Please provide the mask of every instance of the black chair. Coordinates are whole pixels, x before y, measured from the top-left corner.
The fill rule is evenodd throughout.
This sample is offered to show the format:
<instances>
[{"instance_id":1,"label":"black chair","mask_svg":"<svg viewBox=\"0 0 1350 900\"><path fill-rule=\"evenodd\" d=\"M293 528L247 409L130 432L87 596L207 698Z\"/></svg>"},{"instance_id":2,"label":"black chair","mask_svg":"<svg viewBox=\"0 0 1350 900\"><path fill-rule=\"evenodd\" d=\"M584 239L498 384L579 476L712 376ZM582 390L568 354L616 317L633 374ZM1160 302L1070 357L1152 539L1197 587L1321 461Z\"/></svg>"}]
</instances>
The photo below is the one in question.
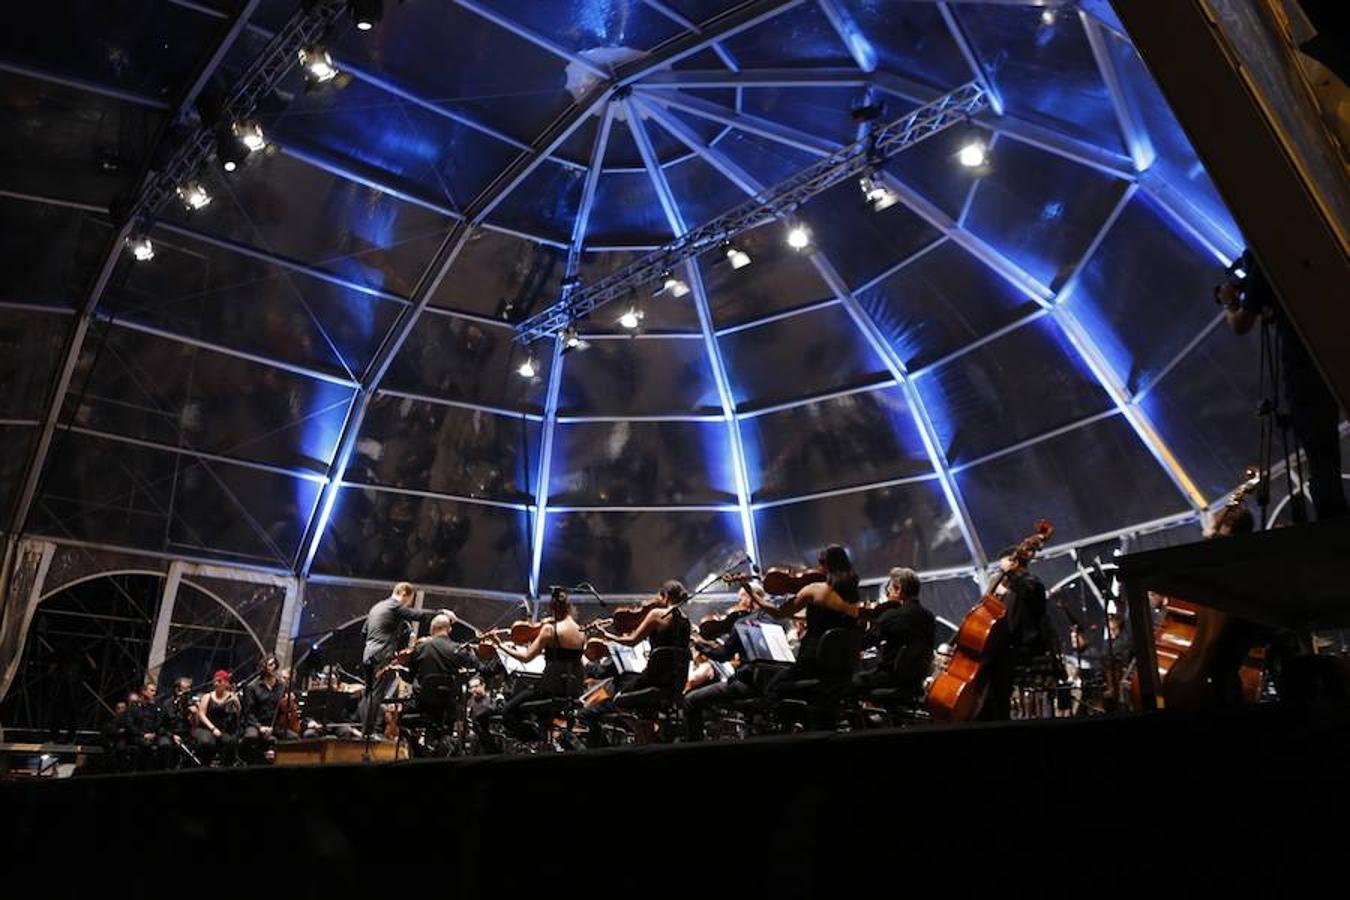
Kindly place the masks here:
<instances>
[{"instance_id":1,"label":"black chair","mask_svg":"<svg viewBox=\"0 0 1350 900\"><path fill-rule=\"evenodd\" d=\"M576 719L581 707L578 697L581 687L580 679L565 674L555 686L559 694L520 704L519 711L523 723L531 725L533 729L531 751L580 749L580 743L574 736ZM553 725L560 720L563 724L555 730Z\"/></svg>"},{"instance_id":2,"label":"black chair","mask_svg":"<svg viewBox=\"0 0 1350 900\"><path fill-rule=\"evenodd\" d=\"M404 712L400 717L400 734L407 738L410 751L417 755L444 755L444 739L451 734L458 715L462 693L461 680L452 674L430 674L419 679L412 710Z\"/></svg>"},{"instance_id":3,"label":"black chair","mask_svg":"<svg viewBox=\"0 0 1350 900\"><path fill-rule=\"evenodd\" d=\"M794 680L778 685L775 692L778 698L776 713L780 723L802 721L803 713L813 728L825 727L837 719L840 705L851 689L853 675L860 663L863 635L862 629L837 628L826 631L818 643L813 668L813 677Z\"/></svg>"},{"instance_id":4,"label":"black chair","mask_svg":"<svg viewBox=\"0 0 1350 900\"><path fill-rule=\"evenodd\" d=\"M620 693L615 699L615 705L620 711L616 718L627 716L646 726L648 731L656 731L666 738L679 732L683 726L683 689L687 679L690 654L687 648L659 647L651 652L641 679L642 687Z\"/></svg>"}]
</instances>

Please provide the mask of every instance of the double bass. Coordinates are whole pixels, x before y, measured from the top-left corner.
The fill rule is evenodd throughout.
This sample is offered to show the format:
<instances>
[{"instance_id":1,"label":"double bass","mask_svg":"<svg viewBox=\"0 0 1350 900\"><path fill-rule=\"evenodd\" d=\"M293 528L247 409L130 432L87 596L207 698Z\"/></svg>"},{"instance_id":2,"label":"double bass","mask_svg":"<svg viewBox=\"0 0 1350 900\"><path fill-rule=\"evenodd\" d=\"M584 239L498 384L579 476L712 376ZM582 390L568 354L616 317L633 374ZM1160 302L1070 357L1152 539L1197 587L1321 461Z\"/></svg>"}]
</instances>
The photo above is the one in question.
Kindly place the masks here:
<instances>
[{"instance_id":1,"label":"double bass","mask_svg":"<svg viewBox=\"0 0 1350 900\"><path fill-rule=\"evenodd\" d=\"M968 721L978 713L985 695L992 661L1006 644L1006 606L998 594L998 589L1008 574L1006 570L1000 572L978 604L966 615L954 640L951 656L944 671L933 680L926 699L926 707L935 720L946 722ZM1036 524L1034 533L1023 540L1012 554L1014 568L1022 568L1035 556L1053 533L1054 525L1043 519Z\"/></svg>"}]
</instances>

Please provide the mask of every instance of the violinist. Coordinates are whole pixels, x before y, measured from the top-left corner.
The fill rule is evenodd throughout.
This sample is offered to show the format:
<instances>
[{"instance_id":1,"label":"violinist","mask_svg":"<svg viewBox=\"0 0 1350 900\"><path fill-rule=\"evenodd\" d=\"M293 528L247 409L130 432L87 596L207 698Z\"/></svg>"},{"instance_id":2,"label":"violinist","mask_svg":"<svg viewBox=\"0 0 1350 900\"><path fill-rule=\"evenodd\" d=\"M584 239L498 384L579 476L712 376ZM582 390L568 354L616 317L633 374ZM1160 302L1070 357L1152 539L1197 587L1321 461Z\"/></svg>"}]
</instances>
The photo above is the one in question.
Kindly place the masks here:
<instances>
[{"instance_id":1,"label":"violinist","mask_svg":"<svg viewBox=\"0 0 1350 900\"><path fill-rule=\"evenodd\" d=\"M489 637L503 652L521 662L529 662L542 654L546 660L543 675L537 686L516 691L501 711L508 725L518 729L521 723L519 708L527 702L551 698L575 698L580 692L584 677L583 654L586 638L583 630L574 617L574 610L566 591L555 587L550 600L550 620L543 623L532 643L524 651L503 643L495 633ZM493 752L501 751L485 728L479 728L485 747Z\"/></svg>"},{"instance_id":2,"label":"violinist","mask_svg":"<svg viewBox=\"0 0 1350 900\"><path fill-rule=\"evenodd\" d=\"M709 684L688 691L685 696L687 740L696 742L704 739L704 721L708 711L737 700L748 699L755 693L749 673L742 666L727 681ZM728 664L738 657L744 658L744 650L738 630L733 628L716 644L697 637L694 644L710 659ZM743 585L738 592L736 603L726 615L733 620L743 618L757 609L756 588L750 585Z\"/></svg>"},{"instance_id":3,"label":"violinist","mask_svg":"<svg viewBox=\"0 0 1350 900\"><path fill-rule=\"evenodd\" d=\"M871 644L879 647L875 666L854 676L854 686L865 689L894 688L900 690L906 699L922 699L924 680L931 670L934 645L936 640L936 616L922 605L919 599L921 584L917 574L911 569L898 567L891 570L884 589L885 599L875 614L867 614L872 622L864 646Z\"/></svg>"},{"instance_id":4,"label":"violinist","mask_svg":"<svg viewBox=\"0 0 1350 900\"><path fill-rule=\"evenodd\" d=\"M275 656L269 655L264 658L259 677L245 688L243 700L244 725L239 748L240 755L247 763L262 764L278 739L293 740L299 736L286 730L284 722L278 721L278 714L285 687L279 675L279 663Z\"/></svg>"},{"instance_id":5,"label":"violinist","mask_svg":"<svg viewBox=\"0 0 1350 900\"><path fill-rule=\"evenodd\" d=\"M1047 613L1048 600L1045 585L1016 558L1017 547L1009 547L999 555L998 564L1003 576L996 590L1006 607L1005 614L1007 645L991 660L989 690L979 716L980 720L1007 720L1011 714L1011 697L1018 668L1028 666L1036 659L1053 653L1056 646L1053 629Z\"/></svg>"},{"instance_id":6,"label":"violinist","mask_svg":"<svg viewBox=\"0 0 1350 900\"><path fill-rule=\"evenodd\" d=\"M238 740L237 733L241 709L239 697L232 688L230 672L218 669L213 678L213 691L202 694L197 707L197 726L195 737L203 762L208 765L222 762L228 765L235 761Z\"/></svg>"},{"instance_id":7,"label":"violinist","mask_svg":"<svg viewBox=\"0 0 1350 900\"><path fill-rule=\"evenodd\" d=\"M859 578L845 549L839 545L830 545L819 553L818 564L824 575L824 580L805 585L789 601L777 607L761 602L761 606L770 617L781 620L791 618L799 611L805 612L805 630L800 639L796 662L775 677L766 688L766 694L772 699L777 699L783 685L795 680L813 678L817 673L816 654L822 636L829 630L838 629L854 630L858 628L860 608Z\"/></svg>"}]
</instances>

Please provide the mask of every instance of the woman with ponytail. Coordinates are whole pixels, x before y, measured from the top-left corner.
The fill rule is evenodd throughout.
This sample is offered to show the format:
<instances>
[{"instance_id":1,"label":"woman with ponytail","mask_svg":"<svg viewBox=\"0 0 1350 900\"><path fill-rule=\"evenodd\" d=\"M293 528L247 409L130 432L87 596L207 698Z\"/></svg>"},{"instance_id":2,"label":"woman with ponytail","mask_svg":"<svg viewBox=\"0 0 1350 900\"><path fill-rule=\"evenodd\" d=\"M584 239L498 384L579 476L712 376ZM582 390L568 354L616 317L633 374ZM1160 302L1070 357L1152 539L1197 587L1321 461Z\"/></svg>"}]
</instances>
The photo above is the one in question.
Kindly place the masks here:
<instances>
[{"instance_id":1,"label":"woman with ponytail","mask_svg":"<svg viewBox=\"0 0 1350 900\"><path fill-rule=\"evenodd\" d=\"M519 724L519 707L527 702L552 698L576 698L581 691L584 675L583 654L586 638L584 632L575 620L573 608L566 591L554 588L549 607L551 620L544 623L534 641L524 651L498 642L499 649L521 662L529 662L542 654L546 660L543 675L537 686L517 691L503 708L502 713L509 726Z\"/></svg>"}]
</instances>

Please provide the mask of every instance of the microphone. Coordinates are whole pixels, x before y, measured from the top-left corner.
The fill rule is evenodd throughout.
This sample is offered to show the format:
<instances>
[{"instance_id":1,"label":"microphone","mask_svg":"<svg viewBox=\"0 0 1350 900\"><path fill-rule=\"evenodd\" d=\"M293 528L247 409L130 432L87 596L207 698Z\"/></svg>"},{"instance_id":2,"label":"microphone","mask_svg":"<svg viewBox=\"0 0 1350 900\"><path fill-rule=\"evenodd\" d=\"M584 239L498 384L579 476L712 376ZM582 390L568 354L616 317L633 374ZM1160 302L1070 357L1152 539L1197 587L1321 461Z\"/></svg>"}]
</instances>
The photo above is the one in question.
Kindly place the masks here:
<instances>
[{"instance_id":1,"label":"microphone","mask_svg":"<svg viewBox=\"0 0 1350 900\"><path fill-rule=\"evenodd\" d=\"M575 586L575 590L580 590L590 594L597 602L602 607L607 608L608 604L603 600L591 583L587 582L583 582Z\"/></svg>"}]
</instances>

